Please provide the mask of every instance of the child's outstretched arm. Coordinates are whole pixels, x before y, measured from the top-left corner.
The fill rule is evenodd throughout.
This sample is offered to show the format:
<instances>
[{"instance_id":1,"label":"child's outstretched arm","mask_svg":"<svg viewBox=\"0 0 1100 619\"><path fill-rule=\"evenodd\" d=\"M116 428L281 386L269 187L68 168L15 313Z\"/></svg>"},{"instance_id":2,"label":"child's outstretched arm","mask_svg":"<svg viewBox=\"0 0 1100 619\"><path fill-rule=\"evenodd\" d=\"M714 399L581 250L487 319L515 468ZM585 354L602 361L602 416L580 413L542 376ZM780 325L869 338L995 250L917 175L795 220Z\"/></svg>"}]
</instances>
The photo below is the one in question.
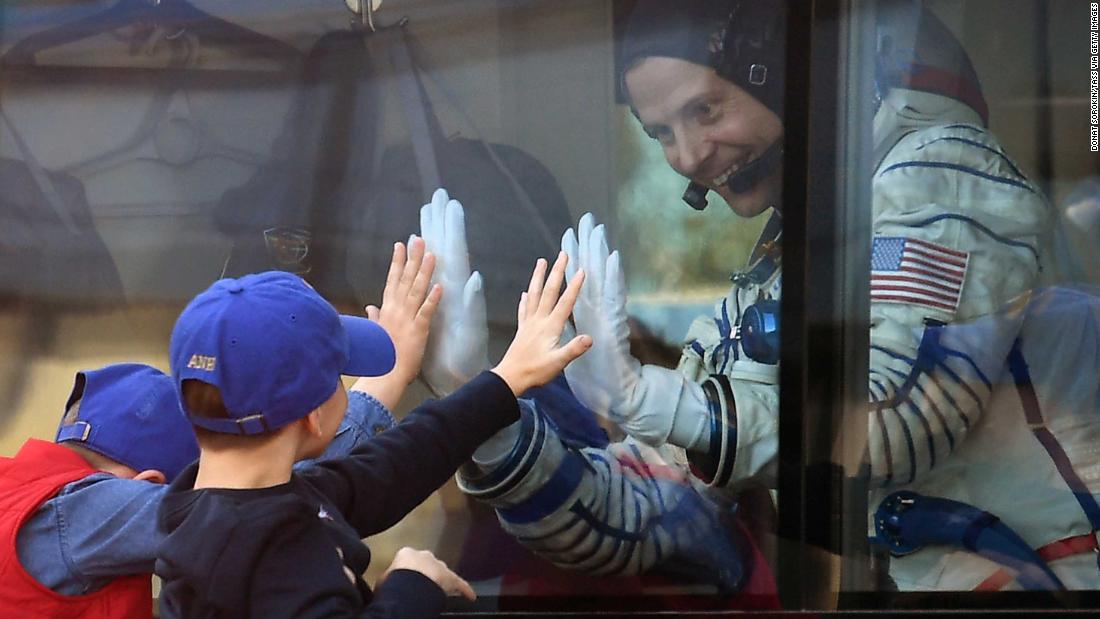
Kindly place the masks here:
<instances>
[{"instance_id":1,"label":"child's outstretched arm","mask_svg":"<svg viewBox=\"0 0 1100 619\"><path fill-rule=\"evenodd\" d=\"M347 457L322 462L299 473L300 478L326 496L363 538L392 526L449 479L483 442L520 417L516 394L537 385L546 383L561 372L563 367L592 345L588 335L577 336L563 346L558 342L585 277L580 270L562 293L566 256L561 254L547 278L547 261L540 259L519 308L519 325L511 346L494 370L484 372L447 397L426 402L409 413L399 424L355 448Z\"/></svg>"},{"instance_id":2,"label":"child's outstretched arm","mask_svg":"<svg viewBox=\"0 0 1100 619\"><path fill-rule=\"evenodd\" d=\"M517 397L530 388L545 384L561 373L565 366L591 347L592 339L587 335L579 335L559 347L560 338L579 294L586 274L579 269L568 283L565 291L561 292L568 256L561 251L546 277L547 262L540 258L536 265L527 291L521 295L518 310L518 325L516 335L501 361L492 371L506 382Z\"/></svg>"},{"instance_id":3,"label":"child's outstretched arm","mask_svg":"<svg viewBox=\"0 0 1100 619\"><path fill-rule=\"evenodd\" d=\"M383 376L359 378L351 388L370 394L391 410L398 404L405 390L420 371L431 320L442 294L441 285L430 286L436 258L430 253L426 253L424 239L412 238L407 249L403 243L396 243L380 308L369 304L365 309L368 318L377 322L387 331L394 343L397 363L392 371Z\"/></svg>"}]
</instances>

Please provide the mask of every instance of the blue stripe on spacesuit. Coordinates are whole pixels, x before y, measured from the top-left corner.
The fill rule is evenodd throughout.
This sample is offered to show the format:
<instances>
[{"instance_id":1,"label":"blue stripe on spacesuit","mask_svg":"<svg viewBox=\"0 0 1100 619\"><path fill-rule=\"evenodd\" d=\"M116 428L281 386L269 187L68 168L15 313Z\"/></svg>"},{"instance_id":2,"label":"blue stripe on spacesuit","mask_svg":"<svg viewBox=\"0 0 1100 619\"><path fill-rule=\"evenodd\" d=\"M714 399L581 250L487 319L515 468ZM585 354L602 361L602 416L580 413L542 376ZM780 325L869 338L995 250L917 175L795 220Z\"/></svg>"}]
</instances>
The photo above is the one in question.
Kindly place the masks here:
<instances>
[{"instance_id":1,"label":"blue stripe on spacesuit","mask_svg":"<svg viewBox=\"0 0 1100 619\"><path fill-rule=\"evenodd\" d=\"M541 519L551 514L561 507L572 495L581 482L584 468L580 456L573 452L566 452L566 456L547 482L528 498L519 504L498 509L501 518L514 525L527 524Z\"/></svg>"},{"instance_id":2,"label":"blue stripe on spacesuit","mask_svg":"<svg viewBox=\"0 0 1100 619\"><path fill-rule=\"evenodd\" d=\"M916 464L915 445L912 434L907 421L903 415L895 409L890 409L895 411L901 426L906 443L907 451L909 457L910 467L910 476L907 483L914 482L916 475Z\"/></svg>"},{"instance_id":3,"label":"blue stripe on spacesuit","mask_svg":"<svg viewBox=\"0 0 1100 619\"><path fill-rule=\"evenodd\" d=\"M1094 531L1100 530L1100 506L1086 484L1076 472L1070 459L1052 432L1047 427L1032 382L1027 364L1022 352L1021 340L1017 337L1008 356L1008 365L1019 393L1026 420L1036 438L1042 445L1055 465L1058 472L1076 499Z\"/></svg>"},{"instance_id":4,"label":"blue stripe on spacesuit","mask_svg":"<svg viewBox=\"0 0 1100 619\"><path fill-rule=\"evenodd\" d=\"M918 357L916 365L925 370L927 375L932 376L932 370L939 369L964 389L974 400L980 413L984 406L983 401L971 387L969 382L962 379L959 374L946 363L947 357L953 357L961 359L967 362L987 389L992 390L992 384L973 360L963 352L944 346L941 340L943 326L930 326L925 331L918 349ZM943 388L937 383L937 387Z\"/></svg>"},{"instance_id":5,"label":"blue stripe on spacesuit","mask_svg":"<svg viewBox=\"0 0 1100 619\"><path fill-rule=\"evenodd\" d=\"M691 349L702 359L705 355L705 349L701 343L697 340L692 340L689 345Z\"/></svg>"},{"instance_id":6,"label":"blue stripe on spacesuit","mask_svg":"<svg viewBox=\"0 0 1100 619\"><path fill-rule=\"evenodd\" d=\"M521 415L521 424L520 439L509 454L505 464L482 479L473 480L472 485L482 490L491 489L487 492L480 492L475 495L480 499L487 500L501 496L523 480L527 473L536 465L544 444L547 424L538 413L528 415ZM508 484L503 483L510 479Z\"/></svg>"},{"instance_id":7,"label":"blue stripe on spacesuit","mask_svg":"<svg viewBox=\"0 0 1100 619\"><path fill-rule=\"evenodd\" d=\"M1071 462L1055 436L1046 428L1032 430L1037 439L1048 453L1060 475L1070 489L1089 521L1094 530L1100 530L1100 508L1097 504L1094 496L1076 473Z\"/></svg>"},{"instance_id":8,"label":"blue stripe on spacesuit","mask_svg":"<svg viewBox=\"0 0 1100 619\"><path fill-rule=\"evenodd\" d=\"M949 169L965 173L997 183L1013 186L1024 189L1032 193L1036 192L1029 184L1013 179L991 174L985 173L970 167L952 163L942 162L913 161L895 163L882 171L880 175L894 170L912 167L927 168Z\"/></svg>"},{"instance_id":9,"label":"blue stripe on spacesuit","mask_svg":"<svg viewBox=\"0 0 1100 619\"><path fill-rule=\"evenodd\" d=\"M648 476L641 476L641 480L645 484L646 488L651 488L653 492L652 496L656 498L659 508L659 513L664 514L668 517L672 516L672 511L668 511L668 506L665 501L664 493L662 492L660 484L650 475ZM659 561L664 555L661 545L659 536L654 535L653 538L655 548L655 552ZM636 445L630 443L629 448L637 462L644 464L644 460ZM639 523L641 517L639 512Z\"/></svg>"},{"instance_id":10,"label":"blue stripe on spacesuit","mask_svg":"<svg viewBox=\"0 0 1100 619\"><path fill-rule=\"evenodd\" d=\"M645 535L642 531L632 532L612 526L595 517L591 509L579 501L570 507L570 511L578 516L595 532L614 541L611 547L607 552L607 560L602 565L589 567L588 572L605 566L617 557L624 543L633 544L644 540ZM569 558L561 557L555 557L555 563L564 566L581 564L589 560L597 554L604 551L602 540L598 540L587 552L578 556ZM557 552L563 552L574 548L588 540L586 535L582 535L573 543ZM629 562L630 553L626 552L625 557Z\"/></svg>"},{"instance_id":11,"label":"blue stripe on spacesuit","mask_svg":"<svg viewBox=\"0 0 1100 619\"><path fill-rule=\"evenodd\" d=\"M953 435L946 419L935 402L933 398L929 397L923 386L918 384L917 389L924 395L924 399L928 404L944 429L944 433L949 443L949 451L953 451L955 443Z\"/></svg>"},{"instance_id":12,"label":"blue stripe on spacesuit","mask_svg":"<svg viewBox=\"0 0 1100 619\"><path fill-rule=\"evenodd\" d=\"M972 398L979 415L984 411L985 403L968 380L963 380L961 376L944 361L949 357L964 360L987 389L992 389L992 384L973 359L965 353L940 345L938 329L929 328L922 339L916 360L877 345L870 348L909 365L913 369L908 374L896 368L884 368L904 383L895 392L892 398L877 403L879 423L883 425L883 437L885 443L888 437L884 424L883 407L900 407L902 402L906 402L928 433L929 451L931 459L930 468L935 466L934 438L924 410L910 396L915 387L928 404L928 409L939 419L952 451L955 443L954 437L943 411L939 407L921 377L925 376L952 409L956 412L966 428L970 429L970 419L956 400L940 381L939 375L945 376ZM912 437L907 423L900 417L909 445L911 458L915 452L912 448ZM912 473L915 477L916 459L910 459L914 466ZM883 384L877 383L878 387L888 393ZM890 483L891 472L884 485Z\"/></svg>"},{"instance_id":13,"label":"blue stripe on spacesuit","mask_svg":"<svg viewBox=\"0 0 1100 619\"><path fill-rule=\"evenodd\" d=\"M880 382L872 378L870 381L872 400L881 400L885 399L888 392L887 388ZM879 392L875 394L874 388L878 388ZM879 373L873 371L872 376Z\"/></svg>"},{"instance_id":14,"label":"blue stripe on spacesuit","mask_svg":"<svg viewBox=\"0 0 1100 619\"><path fill-rule=\"evenodd\" d=\"M943 356L934 354L933 350L922 339L922 344L918 352L918 359L913 359L879 346L872 346L872 350L877 350L895 359L905 362L914 368L909 380L898 390L903 392L895 395L895 399L906 397L908 391L916 381L921 372L920 367L939 368L973 398L980 414L984 412L984 402L972 388L970 384L962 379L955 371L943 362ZM941 390L956 408L959 408L957 404L937 382ZM949 350L939 346L935 346L940 350ZM933 374L929 372L925 374L931 378Z\"/></svg>"},{"instance_id":15,"label":"blue stripe on spacesuit","mask_svg":"<svg viewBox=\"0 0 1100 619\"><path fill-rule=\"evenodd\" d=\"M662 510L666 507L660 487L651 476L638 475L645 485L653 488L659 505ZM635 444L630 444L629 448L635 458L635 462L641 463L645 466L645 460ZM622 466L621 460L619 465ZM635 467L631 466L632 470Z\"/></svg>"},{"instance_id":16,"label":"blue stripe on spacesuit","mask_svg":"<svg viewBox=\"0 0 1100 619\"><path fill-rule=\"evenodd\" d=\"M962 124L955 124L942 127L945 129L963 129L972 131L983 135L986 133L984 129L979 128L972 125Z\"/></svg>"},{"instance_id":17,"label":"blue stripe on spacesuit","mask_svg":"<svg viewBox=\"0 0 1100 619\"><path fill-rule=\"evenodd\" d=\"M912 370L908 373L892 367L886 367L885 370L893 374L896 379L902 382L895 390L893 398L888 402L892 406L897 406L903 401L907 400L911 391L917 383L921 374L922 370L911 360L899 355L899 358L909 362Z\"/></svg>"},{"instance_id":18,"label":"blue stripe on spacesuit","mask_svg":"<svg viewBox=\"0 0 1100 619\"><path fill-rule=\"evenodd\" d=\"M889 438L881 411L883 406L888 406L896 413L901 425L907 446L911 470L909 482L915 480L916 466L915 446L910 428L905 418L896 408L899 402L903 401L909 389L908 385L910 381L906 379L906 383L897 389L893 398L888 401L876 403L880 425L882 423L884 444L889 445ZM912 366L914 361L894 352L879 346L872 346L871 350L878 350L894 358L906 361ZM892 370L902 377L907 376L900 371ZM921 417L926 427L928 422Z\"/></svg>"},{"instance_id":19,"label":"blue stripe on spacesuit","mask_svg":"<svg viewBox=\"0 0 1100 619\"><path fill-rule=\"evenodd\" d=\"M882 402L875 402L875 412L878 422L880 430L884 453L886 472L883 483L884 487L889 485L893 479L893 464L892 451L888 433L884 419Z\"/></svg>"},{"instance_id":20,"label":"blue stripe on spacesuit","mask_svg":"<svg viewBox=\"0 0 1100 619\"><path fill-rule=\"evenodd\" d=\"M973 226L991 238L1003 244L1022 248L1032 253L1036 260L1039 260L1038 252L1034 247L1023 242L1010 239L998 234L983 224L972 218L961 215L950 213L944 213L910 225L912 228L922 227L947 219L958 220Z\"/></svg>"},{"instance_id":21,"label":"blue stripe on spacesuit","mask_svg":"<svg viewBox=\"0 0 1100 619\"><path fill-rule=\"evenodd\" d=\"M959 405L952 395L941 385L938 378L933 375L928 375L929 380L934 384L947 402L956 411L963 422L965 428L969 431L970 425L970 419ZM982 406L979 402L979 413Z\"/></svg>"},{"instance_id":22,"label":"blue stripe on spacesuit","mask_svg":"<svg viewBox=\"0 0 1100 619\"><path fill-rule=\"evenodd\" d=\"M908 402L910 406L917 410L923 422L925 418L919 407L912 399L909 394L913 389L917 390L921 395L941 424L949 444L949 449L953 451L954 445L954 438L947 421L933 399L918 379L904 396L904 401ZM891 368L891 370L900 376L904 376L904 373ZM927 423L924 425L929 432L931 442L931 431ZM935 459L933 454L931 467L935 467ZM937 383L937 388L942 390Z\"/></svg>"},{"instance_id":23,"label":"blue stripe on spacesuit","mask_svg":"<svg viewBox=\"0 0 1100 619\"><path fill-rule=\"evenodd\" d=\"M732 338L732 327L727 308L727 299L723 299L720 306L720 316L713 319L719 331L720 337L720 341L714 357L715 372L720 373L724 373L728 364L732 351L735 361L737 356L736 343ZM720 353L722 357L721 366L718 366L717 360Z\"/></svg>"},{"instance_id":24,"label":"blue stripe on spacesuit","mask_svg":"<svg viewBox=\"0 0 1100 619\"><path fill-rule=\"evenodd\" d=\"M590 512L588 512L586 507L578 503L571 508L583 518L594 518ZM627 497L625 492L619 504L619 522L626 523L624 503ZM590 456L593 460L599 462L609 470L611 469L610 463L599 454L591 453ZM606 493L604 497L605 501L605 508L604 513L610 514L612 493ZM621 537L625 539L634 539L635 534L641 540L641 532L636 533L631 533L624 531ZM621 530L612 528L604 523L605 528L610 533L616 530ZM630 485L627 480L627 485ZM582 511L577 512L578 509Z\"/></svg>"},{"instance_id":25,"label":"blue stripe on spacesuit","mask_svg":"<svg viewBox=\"0 0 1100 619\"><path fill-rule=\"evenodd\" d=\"M969 395L974 401L978 411L979 416L984 414L985 402L972 387L970 383L964 380L951 368L941 361L935 366L940 369ZM931 377L931 373L927 374ZM948 392L944 391L945 395Z\"/></svg>"},{"instance_id":26,"label":"blue stripe on spacesuit","mask_svg":"<svg viewBox=\"0 0 1100 619\"><path fill-rule=\"evenodd\" d=\"M526 545L531 545L528 543L538 542L555 537L562 534L566 531L575 526L580 522L580 517L573 513L573 517L568 520L565 524L558 527L549 532L545 532L534 535L529 535L515 534L516 540ZM555 549L546 549L552 552Z\"/></svg>"},{"instance_id":27,"label":"blue stripe on spacesuit","mask_svg":"<svg viewBox=\"0 0 1100 619\"><path fill-rule=\"evenodd\" d=\"M925 432L930 458L930 468L935 466L935 451L933 434L931 426L920 407L915 404L909 396L909 394L916 382L913 378L917 373L909 375L893 368L886 368L907 382L903 386L903 393L898 393L891 403L892 407L903 420L903 414L900 409L902 404L906 403L920 422ZM912 459L912 467L916 468L916 460ZM915 457L915 450L910 455Z\"/></svg>"},{"instance_id":28,"label":"blue stripe on spacesuit","mask_svg":"<svg viewBox=\"0 0 1100 619\"><path fill-rule=\"evenodd\" d=\"M904 373L892 368L887 368L891 371L899 375L903 381L901 385L895 389L895 394L891 401L895 402L899 401L907 396L909 390L916 381L920 370L916 360L908 357L884 347L876 345L871 345L871 350L879 351L896 360L903 361L912 368L912 372L908 374Z\"/></svg>"},{"instance_id":29,"label":"blue stripe on spacesuit","mask_svg":"<svg viewBox=\"0 0 1100 619\"><path fill-rule=\"evenodd\" d=\"M947 136L937 138L916 147L915 150L920 150L929 145L942 141L951 141L964 143L987 151L999 156L1012 170L1017 176L1026 180L1026 177L1003 152L976 141L958 137Z\"/></svg>"},{"instance_id":30,"label":"blue stripe on spacesuit","mask_svg":"<svg viewBox=\"0 0 1100 619\"><path fill-rule=\"evenodd\" d=\"M923 400L931 410L942 426L944 434L947 439L949 446L948 448L949 452L953 451L955 444L954 437L946 418L943 414L933 398L929 394L919 381L915 388L923 396ZM935 466L933 461L932 466Z\"/></svg>"},{"instance_id":31,"label":"blue stripe on spacesuit","mask_svg":"<svg viewBox=\"0 0 1100 619\"><path fill-rule=\"evenodd\" d=\"M610 550L605 551L600 540L584 553L574 557L555 557L554 563L563 566L569 566L582 564L590 560L599 553L607 551L607 560L600 566L591 566L585 571L592 571L606 565L617 556L624 543L635 543L643 539L640 534L636 536L611 527L594 516L590 509L578 502L569 509L576 514L593 530L600 534L613 540ZM583 535L573 544L557 552L564 552L575 548L586 540L587 536ZM617 535L616 531L621 531Z\"/></svg>"},{"instance_id":32,"label":"blue stripe on spacesuit","mask_svg":"<svg viewBox=\"0 0 1100 619\"><path fill-rule=\"evenodd\" d=\"M936 456L934 440L934 435L931 426L926 417L919 407L910 399L906 399L910 409L915 413L921 423L926 434L926 438L930 459L929 468L934 468L936 463ZM916 466L915 460L912 465L915 470ZM914 470L911 480L915 478L915 472Z\"/></svg>"},{"instance_id":33,"label":"blue stripe on spacesuit","mask_svg":"<svg viewBox=\"0 0 1100 619\"><path fill-rule=\"evenodd\" d=\"M676 538L675 531L686 524L690 524L697 509L706 509L706 504L701 504L696 495L690 494L671 509L658 511L662 517L651 519L636 531L613 526L595 516L591 508L578 500L569 510L576 516L570 526L580 519L602 536L611 538L614 542L610 550L606 549L601 540L597 540L591 551L581 556L569 558L555 557L554 562L560 565L578 565L588 561L599 553L604 552L608 553L607 561L600 565L586 567L586 571L600 570L611 573L621 571L630 561L634 552L633 546L648 539L652 540L655 553L655 561L659 562L665 555L659 536L655 534L654 527L667 531L672 538ZM641 504L640 496L645 496L644 489L627 482L624 486L625 491L620 502L620 518L625 527L625 501L634 500L637 523L642 523ZM540 552L563 553L593 541L583 533L567 545L552 550L544 549ZM653 478L644 478L646 486L656 487L660 484ZM589 454L608 466L608 461L596 454ZM681 488L686 493L695 493L689 484ZM545 535L534 538L526 537L520 539L529 540L550 537ZM612 566L610 562L617 558L620 564ZM604 513L608 513L610 505L606 503ZM610 502L611 494L604 497Z\"/></svg>"},{"instance_id":34,"label":"blue stripe on spacesuit","mask_svg":"<svg viewBox=\"0 0 1100 619\"><path fill-rule=\"evenodd\" d=\"M675 529L680 527L683 519L681 514L687 501L694 497L694 489L689 485L685 484L677 487L684 493L692 493L692 495L681 499L671 509L665 500L663 491L660 484L651 476L640 477L648 488L652 488L653 494L648 496L656 496L660 508L661 518L656 521L658 527L668 532L671 538L675 539ZM653 535L654 550L658 557L664 557L664 552L661 548L661 540L659 535ZM644 462L638 449L637 445L630 445L630 451L634 453L637 462Z\"/></svg>"},{"instance_id":35,"label":"blue stripe on spacesuit","mask_svg":"<svg viewBox=\"0 0 1100 619\"><path fill-rule=\"evenodd\" d=\"M912 376L914 385L919 377L920 372L918 368L925 365L927 360L933 361L932 367L939 368L968 394L972 397L980 415L984 412L984 403L967 382L962 380L959 375L942 361L942 356L936 355L926 341L922 339L922 344L918 352L919 361L878 346L871 347L896 359L904 361L914 368ZM928 372L924 373L937 387L944 397L959 414L968 430L971 422L958 403L942 385L933 373ZM904 393L895 393L894 401L908 396L908 391L912 386L907 378L905 386L903 385ZM948 350L939 345L935 347L940 350Z\"/></svg>"},{"instance_id":36,"label":"blue stripe on spacesuit","mask_svg":"<svg viewBox=\"0 0 1100 619\"><path fill-rule=\"evenodd\" d=\"M988 389L992 390L992 383L990 380L971 357L963 352L948 348L941 345L940 348L944 357L950 356L962 359L970 365L979 379ZM941 359L940 365L944 365Z\"/></svg>"}]
</instances>

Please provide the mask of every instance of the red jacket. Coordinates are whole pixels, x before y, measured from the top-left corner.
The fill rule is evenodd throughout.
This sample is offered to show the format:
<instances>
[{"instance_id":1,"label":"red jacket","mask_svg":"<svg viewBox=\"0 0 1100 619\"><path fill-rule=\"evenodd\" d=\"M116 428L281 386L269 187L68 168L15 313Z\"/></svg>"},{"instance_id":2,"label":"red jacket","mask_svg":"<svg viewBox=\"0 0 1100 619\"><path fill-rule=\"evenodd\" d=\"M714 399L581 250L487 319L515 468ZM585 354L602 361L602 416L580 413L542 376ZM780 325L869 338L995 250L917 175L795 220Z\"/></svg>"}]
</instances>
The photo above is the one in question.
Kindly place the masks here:
<instances>
[{"instance_id":1,"label":"red jacket","mask_svg":"<svg viewBox=\"0 0 1100 619\"><path fill-rule=\"evenodd\" d=\"M0 616L8 616L17 609L19 617L38 619L52 618L77 619L147 619L152 616L151 574L141 574L117 579L107 586L88 595L70 596L57 593L45 587L28 574L19 563L16 548L17 532L42 504L53 496L66 484L80 479L97 471L76 453L62 446L32 439L26 442L14 458L0 458Z\"/></svg>"}]
</instances>

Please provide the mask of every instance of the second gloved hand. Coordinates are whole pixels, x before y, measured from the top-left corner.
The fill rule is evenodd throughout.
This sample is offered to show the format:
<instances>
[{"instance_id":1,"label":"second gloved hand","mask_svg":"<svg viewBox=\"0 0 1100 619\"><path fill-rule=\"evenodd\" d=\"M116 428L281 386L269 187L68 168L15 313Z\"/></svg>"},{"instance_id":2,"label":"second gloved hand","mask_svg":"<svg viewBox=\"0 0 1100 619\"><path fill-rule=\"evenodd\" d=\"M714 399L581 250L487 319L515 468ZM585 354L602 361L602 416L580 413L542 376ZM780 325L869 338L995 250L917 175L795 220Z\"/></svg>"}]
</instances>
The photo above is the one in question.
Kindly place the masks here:
<instances>
[{"instance_id":1,"label":"second gloved hand","mask_svg":"<svg viewBox=\"0 0 1100 619\"><path fill-rule=\"evenodd\" d=\"M433 194L431 202L420 209L421 232L429 250L436 256L436 266L432 282L442 284L443 294L429 336L421 374L434 393L441 396L450 393L488 367L488 334L483 283L480 273L470 271L463 207L458 201L450 199L445 189L439 189Z\"/></svg>"},{"instance_id":2,"label":"second gloved hand","mask_svg":"<svg viewBox=\"0 0 1100 619\"><path fill-rule=\"evenodd\" d=\"M637 439L652 445L668 442L687 448L707 437L709 414L703 389L675 370L642 364L630 354L626 304L625 282L618 251L610 252L604 226L595 224L594 216L587 212L581 219L576 233L570 228L562 238L562 248L569 256L569 275L577 269L585 270L586 280L574 307L573 315L578 333L592 335L594 345L586 354L570 363L565 370L567 380L577 398L596 413L611 420Z\"/></svg>"}]
</instances>

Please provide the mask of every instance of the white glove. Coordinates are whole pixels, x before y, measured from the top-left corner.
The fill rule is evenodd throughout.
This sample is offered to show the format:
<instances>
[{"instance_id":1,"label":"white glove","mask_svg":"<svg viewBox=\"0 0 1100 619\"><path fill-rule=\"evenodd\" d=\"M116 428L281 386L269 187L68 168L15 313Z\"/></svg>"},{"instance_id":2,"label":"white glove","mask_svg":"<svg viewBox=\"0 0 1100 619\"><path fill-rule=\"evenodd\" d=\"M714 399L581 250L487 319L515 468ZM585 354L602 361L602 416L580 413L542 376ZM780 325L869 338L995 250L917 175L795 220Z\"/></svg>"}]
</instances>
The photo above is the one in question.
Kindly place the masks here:
<instances>
[{"instance_id":1,"label":"white glove","mask_svg":"<svg viewBox=\"0 0 1100 619\"><path fill-rule=\"evenodd\" d=\"M447 192L441 188L433 194L431 202L422 207L420 213L421 232L426 243L426 249L435 255L437 261L432 282L442 284L443 293L430 330L421 372L424 379L433 392L441 396L452 392L488 367L488 334L484 293L482 278L478 272L471 273L466 238L463 207L458 201L449 199Z\"/></svg>"},{"instance_id":2,"label":"white glove","mask_svg":"<svg viewBox=\"0 0 1100 619\"><path fill-rule=\"evenodd\" d=\"M652 445L660 445L666 442L688 448L709 437L710 414L702 388L677 371L653 365L642 366L629 352L629 328L627 323L625 282L618 251L609 252L604 225L595 225L595 218L588 212L580 220L577 234L570 228L562 238L562 249L569 257L567 278L578 269L585 270L586 278L572 313L578 332L588 334L594 339L589 351L569 364L564 371L575 396L591 410L615 422L626 432L637 439Z\"/></svg>"}]
</instances>

